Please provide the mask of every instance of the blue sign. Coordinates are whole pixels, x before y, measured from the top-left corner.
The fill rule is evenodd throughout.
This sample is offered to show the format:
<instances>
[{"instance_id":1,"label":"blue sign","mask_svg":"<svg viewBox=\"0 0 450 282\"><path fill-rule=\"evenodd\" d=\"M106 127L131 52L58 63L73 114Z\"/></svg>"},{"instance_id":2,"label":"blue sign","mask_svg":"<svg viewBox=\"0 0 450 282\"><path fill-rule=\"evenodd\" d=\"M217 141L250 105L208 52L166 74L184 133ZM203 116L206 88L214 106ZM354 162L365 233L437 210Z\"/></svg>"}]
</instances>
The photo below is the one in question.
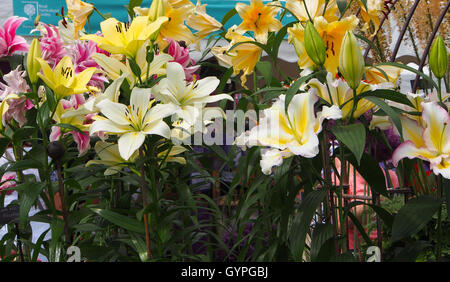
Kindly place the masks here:
<instances>
[{"instance_id":1,"label":"blue sign","mask_svg":"<svg viewBox=\"0 0 450 282\"><path fill-rule=\"evenodd\" d=\"M13 0L14 15L28 18L16 32L21 35L30 35L30 31L34 28L34 20L38 13L41 17L41 22L48 24L57 25L61 17L57 15L61 13L61 8L64 7L64 12L67 16L67 9L65 0ZM99 11L104 14L110 14L115 18L124 22L128 22L128 15L124 6L128 4L129 0L89 0L84 2L93 3ZM207 13L219 21L221 21L227 12L234 8L237 2L249 4L249 0L240 1L238 0L202 0L201 3L207 5L206 9ZM85 30L89 33L94 33L100 29L100 23L104 19L94 11L90 19L90 23L86 23ZM236 13L227 23L225 29L235 24L239 25L241 21L240 17ZM295 20L288 12L282 22L285 24ZM152 0L144 0L141 5L143 7L149 7ZM191 0L195 5L197 0ZM266 3L271 1L262 1Z\"/></svg>"}]
</instances>

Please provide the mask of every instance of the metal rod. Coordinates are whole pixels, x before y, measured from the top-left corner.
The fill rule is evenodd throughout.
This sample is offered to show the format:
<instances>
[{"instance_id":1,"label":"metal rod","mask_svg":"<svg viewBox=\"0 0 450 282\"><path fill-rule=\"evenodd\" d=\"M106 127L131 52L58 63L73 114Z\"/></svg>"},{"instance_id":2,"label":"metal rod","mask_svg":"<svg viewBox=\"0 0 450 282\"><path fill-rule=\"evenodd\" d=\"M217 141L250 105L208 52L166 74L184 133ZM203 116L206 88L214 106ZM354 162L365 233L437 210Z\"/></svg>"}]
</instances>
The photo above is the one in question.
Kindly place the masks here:
<instances>
[{"instance_id":1,"label":"metal rod","mask_svg":"<svg viewBox=\"0 0 450 282\"><path fill-rule=\"evenodd\" d=\"M399 36L396 43L394 50L391 57L391 62L394 62L395 60L402 41L405 33L413 15L420 1L421 0L416 0L412 8L411 9L406 21L403 26Z\"/></svg>"},{"instance_id":2,"label":"metal rod","mask_svg":"<svg viewBox=\"0 0 450 282\"><path fill-rule=\"evenodd\" d=\"M393 8L398 1L399 0L395 0L392 4L388 11L386 12L381 20L378 28L375 34L371 40L373 43L375 39L377 37L378 33L381 29L381 28L385 21L388 17L392 8ZM369 43L365 51L364 55L364 59L366 59L368 55L370 50L371 50L371 46Z\"/></svg>"}]
</instances>

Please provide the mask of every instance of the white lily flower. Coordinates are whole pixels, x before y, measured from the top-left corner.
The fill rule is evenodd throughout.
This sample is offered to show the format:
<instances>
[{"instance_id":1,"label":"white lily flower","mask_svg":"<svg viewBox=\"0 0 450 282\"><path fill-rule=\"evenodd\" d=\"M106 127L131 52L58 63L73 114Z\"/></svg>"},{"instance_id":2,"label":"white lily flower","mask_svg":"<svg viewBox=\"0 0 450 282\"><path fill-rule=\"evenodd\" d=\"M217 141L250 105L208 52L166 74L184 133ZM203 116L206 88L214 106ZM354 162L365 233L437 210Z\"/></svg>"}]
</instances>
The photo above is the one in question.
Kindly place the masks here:
<instances>
[{"instance_id":1,"label":"white lily flower","mask_svg":"<svg viewBox=\"0 0 450 282\"><path fill-rule=\"evenodd\" d=\"M263 158L261 161L261 165L265 174L270 173L270 167L282 164L279 158L286 158L295 155L311 158L317 155L319 151L319 140L317 135L322 129L321 125L324 119L337 119L342 118L342 112L337 106L327 107L323 107L323 110L316 115L314 112L314 105L318 98L312 93L309 92L295 95L289 104L287 111L285 111L285 95L280 95L279 97L269 109L264 110L264 115L260 120L260 124L251 129L248 135L241 136L239 142L243 139L247 142L246 146L252 146L257 145L271 147L272 150L263 152Z\"/></svg>"},{"instance_id":2,"label":"white lily flower","mask_svg":"<svg viewBox=\"0 0 450 282\"><path fill-rule=\"evenodd\" d=\"M402 117L402 121L403 135L405 142L400 145L395 151L393 155L393 162L396 167L400 159L407 158L411 159L418 158L430 162L430 167L436 175L440 174L445 178L450 179L450 125L450 118L449 113L436 102L421 103L423 110L422 115L422 119L426 126L422 127L419 123L406 117Z\"/></svg>"},{"instance_id":3,"label":"white lily flower","mask_svg":"<svg viewBox=\"0 0 450 282\"><path fill-rule=\"evenodd\" d=\"M108 99L102 100L97 106L106 118L97 120L90 126L90 135L101 131L111 134L121 135L118 141L118 146L121 157L127 161L135 151L139 149L144 142L146 135L155 134L167 138L170 136L170 128L162 119L173 114L175 107L170 104L165 105L159 104L152 106L156 100L150 101L150 94L149 89L134 88L131 94L129 106L111 101Z\"/></svg>"},{"instance_id":4,"label":"white lily flower","mask_svg":"<svg viewBox=\"0 0 450 282\"><path fill-rule=\"evenodd\" d=\"M127 167L127 161L122 158L119 152L118 145L116 144L106 142L102 141L98 141L95 145L95 150L97 155L99 156L100 160L91 160L86 163L86 167L93 165L99 164L100 165L104 165L108 167L103 174L106 176L115 174L121 171L125 167ZM129 161L132 162L137 158L138 154L134 153L130 158Z\"/></svg>"},{"instance_id":5,"label":"white lily flower","mask_svg":"<svg viewBox=\"0 0 450 282\"><path fill-rule=\"evenodd\" d=\"M200 80L195 80L186 85L185 74L183 67L179 64L175 62L167 63L167 77L162 79L159 83L152 88L151 91L155 98L165 104L173 104L176 108L175 112L179 118L183 120L183 125L179 124L179 126L186 130L191 127L200 120L203 124L208 124L212 118L219 116L225 116L223 112L220 108L205 108L206 104L216 102L225 99L233 101L232 96L225 94L209 95L216 89L220 82L220 80L212 76L204 78ZM209 114L209 118L204 121L202 117L206 110Z\"/></svg>"},{"instance_id":6,"label":"white lily flower","mask_svg":"<svg viewBox=\"0 0 450 282\"><path fill-rule=\"evenodd\" d=\"M115 80L106 88L104 92L98 95L93 96L85 103L81 105L75 110L68 111L62 115L63 118L67 118L69 117L81 115L85 115L98 112L101 110L96 106L101 100L107 99L113 102L118 102L120 93L120 89L121 85L125 78L124 74Z\"/></svg>"}]
</instances>

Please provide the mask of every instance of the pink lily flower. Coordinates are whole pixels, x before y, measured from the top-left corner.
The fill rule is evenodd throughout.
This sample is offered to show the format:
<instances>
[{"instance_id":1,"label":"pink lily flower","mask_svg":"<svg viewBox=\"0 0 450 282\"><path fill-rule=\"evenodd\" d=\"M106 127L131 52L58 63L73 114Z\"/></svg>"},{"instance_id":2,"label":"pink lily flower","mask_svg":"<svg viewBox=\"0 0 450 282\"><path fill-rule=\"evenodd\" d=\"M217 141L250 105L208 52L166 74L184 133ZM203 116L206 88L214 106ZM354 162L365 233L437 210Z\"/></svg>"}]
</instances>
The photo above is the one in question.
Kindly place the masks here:
<instances>
[{"instance_id":1,"label":"pink lily flower","mask_svg":"<svg viewBox=\"0 0 450 282\"><path fill-rule=\"evenodd\" d=\"M12 180L16 180L17 175L16 172L6 172L2 177L0 181L2 183L0 187L0 192L6 189L17 186L16 182ZM13 190L7 190L5 195L9 195L13 193Z\"/></svg>"},{"instance_id":2,"label":"pink lily flower","mask_svg":"<svg viewBox=\"0 0 450 282\"><path fill-rule=\"evenodd\" d=\"M14 70L9 73L3 76L3 80L7 83L6 84L0 83L0 100L4 100L8 95L13 94L28 93L30 89L25 79L26 73L25 71L19 71L19 66ZM7 104L8 102L9 107L4 115L4 119L8 121L12 119L16 120L19 124L20 127L24 125L27 120L25 116L26 111L34 107L33 103L25 96L21 96L17 99L8 99Z\"/></svg>"},{"instance_id":3,"label":"pink lily flower","mask_svg":"<svg viewBox=\"0 0 450 282\"><path fill-rule=\"evenodd\" d=\"M6 56L10 56L14 53L18 51L27 51L29 47L24 38L16 35L16 31L19 26L27 19L23 17L12 16L5 21L3 27L0 27L0 57Z\"/></svg>"},{"instance_id":4,"label":"pink lily flower","mask_svg":"<svg viewBox=\"0 0 450 282\"><path fill-rule=\"evenodd\" d=\"M97 54L99 49L96 43L92 41L86 42L79 42L72 47L72 60L74 63L75 69L75 73L77 74L88 68L93 67L100 69L100 67L97 63L92 57L96 52ZM95 73L91 78L88 85L93 86L99 88L102 92L104 89L104 83L108 82L108 79L101 73Z\"/></svg>"},{"instance_id":5,"label":"pink lily flower","mask_svg":"<svg viewBox=\"0 0 450 282\"><path fill-rule=\"evenodd\" d=\"M42 37L40 40L40 46L42 54L42 59L48 62L51 67L55 66L63 57L67 55L67 52L63 45L64 45L64 40L59 36L58 28L52 25L48 25L41 23L45 30L41 30Z\"/></svg>"},{"instance_id":6,"label":"pink lily flower","mask_svg":"<svg viewBox=\"0 0 450 282\"><path fill-rule=\"evenodd\" d=\"M168 54L172 56L173 60L169 62L176 62L180 64L183 68L185 72L186 80L187 82L191 82L193 80L193 76L196 71L201 67L199 66L195 66L195 61L190 58L189 49L187 48L182 47L178 42L172 39L168 38L164 39L169 42L169 45ZM198 74L196 78L197 80L198 78Z\"/></svg>"}]
</instances>

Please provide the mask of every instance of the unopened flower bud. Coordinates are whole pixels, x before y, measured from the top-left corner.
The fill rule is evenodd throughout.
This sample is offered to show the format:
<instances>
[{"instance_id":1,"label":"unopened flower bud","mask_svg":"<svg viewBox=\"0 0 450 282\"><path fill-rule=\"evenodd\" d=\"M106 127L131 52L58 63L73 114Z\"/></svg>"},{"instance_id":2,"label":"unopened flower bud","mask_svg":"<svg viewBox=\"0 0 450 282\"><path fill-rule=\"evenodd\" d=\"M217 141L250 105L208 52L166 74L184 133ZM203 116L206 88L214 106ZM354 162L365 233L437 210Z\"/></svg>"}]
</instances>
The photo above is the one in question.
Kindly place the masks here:
<instances>
[{"instance_id":1,"label":"unopened flower bud","mask_svg":"<svg viewBox=\"0 0 450 282\"><path fill-rule=\"evenodd\" d=\"M326 57L326 50L325 45L322 39L312 23L309 20L306 24L305 33L305 49L308 55L313 62L317 65L323 65L325 61Z\"/></svg>"},{"instance_id":2,"label":"unopened flower bud","mask_svg":"<svg viewBox=\"0 0 450 282\"><path fill-rule=\"evenodd\" d=\"M448 61L447 50L444 42L441 36L437 36L435 40L434 41L433 45L429 54L429 64L432 71L436 78L440 79L444 77L447 70L448 65Z\"/></svg>"},{"instance_id":3,"label":"unopened flower bud","mask_svg":"<svg viewBox=\"0 0 450 282\"><path fill-rule=\"evenodd\" d=\"M162 0L153 0L148 14L149 20L153 22L154 21L158 18L164 16L165 11L164 10L164 1Z\"/></svg>"},{"instance_id":4,"label":"unopened flower bud","mask_svg":"<svg viewBox=\"0 0 450 282\"><path fill-rule=\"evenodd\" d=\"M37 75L41 68L41 66L39 62L36 58L41 58L41 51L38 38L34 38L31 43L28 53L27 58L27 70L30 81L32 84L36 83L38 79Z\"/></svg>"},{"instance_id":5,"label":"unopened flower bud","mask_svg":"<svg viewBox=\"0 0 450 282\"><path fill-rule=\"evenodd\" d=\"M52 141L54 142L50 142L47 147L47 152L49 156L53 159L57 161L61 160L65 153L65 147L63 143L59 141Z\"/></svg>"},{"instance_id":6,"label":"unopened flower bud","mask_svg":"<svg viewBox=\"0 0 450 282\"><path fill-rule=\"evenodd\" d=\"M360 46L355 36L351 31L347 31L343 40L341 47L339 61L339 70L348 84L352 89L356 89L359 85L363 76L365 67L364 60L361 50Z\"/></svg>"}]
</instances>

